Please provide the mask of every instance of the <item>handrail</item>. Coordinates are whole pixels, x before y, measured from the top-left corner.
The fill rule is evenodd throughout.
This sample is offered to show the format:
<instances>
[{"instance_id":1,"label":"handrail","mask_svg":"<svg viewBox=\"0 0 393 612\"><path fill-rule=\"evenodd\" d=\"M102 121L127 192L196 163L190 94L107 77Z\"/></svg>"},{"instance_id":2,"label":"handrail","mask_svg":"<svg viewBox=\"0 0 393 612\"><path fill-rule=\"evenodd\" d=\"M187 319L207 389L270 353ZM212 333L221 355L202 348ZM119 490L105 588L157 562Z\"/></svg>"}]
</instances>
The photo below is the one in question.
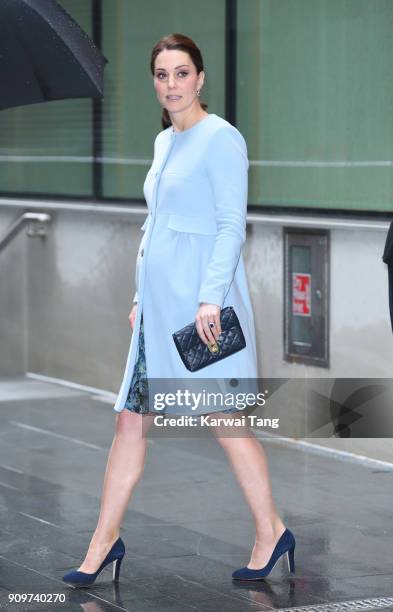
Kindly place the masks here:
<instances>
[{"instance_id":1,"label":"handrail","mask_svg":"<svg viewBox=\"0 0 393 612\"><path fill-rule=\"evenodd\" d=\"M305 227L311 227L350 230L372 230L387 232L391 222L391 218L385 219L375 218L342 218L333 215L319 216L307 216L296 213L266 213L262 211L247 211L247 223L253 225L261 224L266 225L285 225ZM110 203L107 204L63 201L59 200L45 202L41 200L37 201L26 199L4 198L0 197L0 209L4 207L25 208L56 211L70 211L75 214L88 212L113 216L118 215L135 218L137 222L144 220L149 211L146 205L136 204L131 205Z\"/></svg>"},{"instance_id":2,"label":"handrail","mask_svg":"<svg viewBox=\"0 0 393 612\"><path fill-rule=\"evenodd\" d=\"M28 224L27 235L31 237L38 236L45 236L47 232L47 225L51 220L51 216L47 213L43 213L25 212L13 222L11 226L7 230L6 234L0 239L0 252L4 249L19 232Z\"/></svg>"}]
</instances>

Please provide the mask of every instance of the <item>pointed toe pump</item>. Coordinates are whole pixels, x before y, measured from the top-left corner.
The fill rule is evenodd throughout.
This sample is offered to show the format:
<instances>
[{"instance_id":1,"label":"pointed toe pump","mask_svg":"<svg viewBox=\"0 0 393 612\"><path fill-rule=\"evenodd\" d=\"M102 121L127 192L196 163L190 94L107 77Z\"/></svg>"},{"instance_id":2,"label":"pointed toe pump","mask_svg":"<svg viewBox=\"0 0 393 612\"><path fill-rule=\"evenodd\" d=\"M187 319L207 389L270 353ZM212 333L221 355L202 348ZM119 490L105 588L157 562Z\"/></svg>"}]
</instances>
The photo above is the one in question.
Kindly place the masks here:
<instances>
[{"instance_id":1,"label":"pointed toe pump","mask_svg":"<svg viewBox=\"0 0 393 612\"><path fill-rule=\"evenodd\" d=\"M116 582L119 580L120 568L125 552L125 546L123 540L119 537L116 541L96 572L94 573L87 573L76 570L71 571L64 575L62 579L65 582L74 586L81 587L90 585L94 583L97 577L105 567L111 563L113 563L113 581Z\"/></svg>"},{"instance_id":2,"label":"pointed toe pump","mask_svg":"<svg viewBox=\"0 0 393 612\"><path fill-rule=\"evenodd\" d=\"M244 567L234 571L232 575L232 579L245 580L255 580L265 578L270 573L281 556L287 554L288 567L291 573L295 573L294 552L296 542L293 533L288 529L286 529L279 539L267 564L262 569L251 569L247 567Z\"/></svg>"}]
</instances>

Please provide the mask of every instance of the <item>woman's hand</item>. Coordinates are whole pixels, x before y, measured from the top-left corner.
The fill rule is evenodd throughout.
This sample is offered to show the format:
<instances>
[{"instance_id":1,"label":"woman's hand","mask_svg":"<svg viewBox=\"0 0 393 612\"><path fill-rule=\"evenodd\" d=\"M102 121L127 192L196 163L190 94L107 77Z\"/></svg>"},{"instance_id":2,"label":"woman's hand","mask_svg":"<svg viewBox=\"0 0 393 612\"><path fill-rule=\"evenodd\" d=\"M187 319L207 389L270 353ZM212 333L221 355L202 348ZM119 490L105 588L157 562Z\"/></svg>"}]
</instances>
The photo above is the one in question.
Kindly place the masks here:
<instances>
[{"instance_id":1,"label":"woman's hand","mask_svg":"<svg viewBox=\"0 0 393 612\"><path fill-rule=\"evenodd\" d=\"M195 318L197 331L202 341L206 344L209 342L214 343L218 338L221 333L220 314L221 309L219 305L203 303L200 306ZM209 327L209 323L214 323L213 328Z\"/></svg>"},{"instance_id":2,"label":"woman's hand","mask_svg":"<svg viewBox=\"0 0 393 612\"><path fill-rule=\"evenodd\" d=\"M137 310L137 303L135 303L132 308L129 314L129 319L132 331L134 328Z\"/></svg>"}]
</instances>

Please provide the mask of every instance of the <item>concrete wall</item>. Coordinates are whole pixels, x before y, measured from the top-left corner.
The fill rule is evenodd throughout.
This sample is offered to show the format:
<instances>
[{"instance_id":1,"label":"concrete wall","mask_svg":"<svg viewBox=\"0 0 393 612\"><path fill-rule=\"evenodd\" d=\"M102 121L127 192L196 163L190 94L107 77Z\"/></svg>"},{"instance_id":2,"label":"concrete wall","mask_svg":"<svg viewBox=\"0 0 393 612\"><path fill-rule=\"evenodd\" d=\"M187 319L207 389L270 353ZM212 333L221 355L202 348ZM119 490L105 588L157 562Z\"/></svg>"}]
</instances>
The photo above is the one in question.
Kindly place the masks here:
<instances>
[{"instance_id":1,"label":"concrete wall","mask_svg":"<svg viewBox=\"0 0 393 612\"><path fill-rule=\"evenodd\" d=\"M131 335L128 317L134 292L135 257L142 234L140 228L146 214L146 207L109 206L66 203L51 204L2 200L0 204L0 236L23 211L50 212L52 219L46 238L28 238L23 231L0 255L0 376L7 376L27 371L112 391L117 393L121 382ZM283 360L283 260L282 227L291 223L307 227L300 218L284 218L251 214L244 254L256 321L260 377L321 378L390 378L393 361L393 339L389 320L387 270L381 259L388 223L379 222L335 227L330 218L320 223L322 227L331 225L331 284L330 347L331 365L330 369L288 363ZM393 460L393 440L383 439L362 441L323 438L314 440L320 444Z\"/></svg>"},{"instance_id":2,"label":"concrete wall","mask_svg":"<svg viewBox=\"0 0 393 612\"><path fill-rule=\"evenodd\" d=\"M117 392L121 381L131 334L128 316L134 291L135 260L138 243L141 236L140 227L145 214L131 215L126 213L109 214L72 209L72 203L69 210L41 208L53 216L47 236L43 238L29 238L22 232L2 254L1 279L1 317L0 321L1 349L1 375L15 373L25 370ZM24 209L0 207L0 217L3 230L11 219L22 213ZM27 303L26 326L21 328L21 304ZM18 346L17 358L12 360L10 356L15 354Z\"/></svg>"},{"instance_id":3,"label":"concrete wall","mask_svg":"<svg viewBox=\"0 0 393 612\"><path fill-rule=\"evenodd\" d=\"M391 377L393 362L393 338L389 316L387 267L381 259L387 232L379 229L331 229L330 314L330 369L286 362L283 357L284 340L283 319L283 240L282 233L283 223L272 220L268 223L255 224L250 228L245 250L249 285L255 312L262 375L269 377L382 377Z\"/></svg>"},{"instance_id":4,"label":"concrete wall","mask_svg":"<svg viewBox=\"0 0 393 612\"><path fill-rule=\"evenodd\" d=\"M0 254L0 376L6 376L24 373L27 367L27 347L28 335L27 316L28 308L27 301L28 297L27 284L27 253L28 241L24 232L13 239ZM0 238L4 236L6 229L10 227L22 211L17 208L1 208L0 210Z\"/></svg>"}]
</instances>

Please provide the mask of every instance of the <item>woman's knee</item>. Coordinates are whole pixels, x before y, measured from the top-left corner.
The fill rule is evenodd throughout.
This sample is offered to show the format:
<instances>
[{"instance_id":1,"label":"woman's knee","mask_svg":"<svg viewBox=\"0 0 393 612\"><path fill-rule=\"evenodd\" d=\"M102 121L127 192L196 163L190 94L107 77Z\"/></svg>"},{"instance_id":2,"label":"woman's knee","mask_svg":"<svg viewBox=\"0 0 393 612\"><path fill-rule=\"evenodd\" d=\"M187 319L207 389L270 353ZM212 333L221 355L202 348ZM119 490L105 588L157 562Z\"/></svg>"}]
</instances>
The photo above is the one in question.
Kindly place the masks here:
<instances>
[{"instance_id":1,"label":"woman's knee","mask_svg":"<svg viewBox=\"0 0 393 612\"><path fill-rule=\"evenodd\" d=\"M256 437L246 424L245 426L239 427L229 424L221 424L217 425L211 425L210 429L214 435L217 441L222 447L231 449L238 448L243 445L248 446L255 443ZM226 417L229 416L224 413L219 413L219 416ZM209 415L214 417L215 415Z\"/></svg>"},{"instance_id":2,"label":"woman's knee","mask_svg":"<svg viewBox=\"0 0 393 612\"><path fill-rule=\"evenodd\" d=\"M142 415L133 411L125 409L116 415L116 435L123 436L133 439L140 439L146 437L146 434L149 428L149 424L150 417L146 415Z\"/></svg>"}]
</instances>

